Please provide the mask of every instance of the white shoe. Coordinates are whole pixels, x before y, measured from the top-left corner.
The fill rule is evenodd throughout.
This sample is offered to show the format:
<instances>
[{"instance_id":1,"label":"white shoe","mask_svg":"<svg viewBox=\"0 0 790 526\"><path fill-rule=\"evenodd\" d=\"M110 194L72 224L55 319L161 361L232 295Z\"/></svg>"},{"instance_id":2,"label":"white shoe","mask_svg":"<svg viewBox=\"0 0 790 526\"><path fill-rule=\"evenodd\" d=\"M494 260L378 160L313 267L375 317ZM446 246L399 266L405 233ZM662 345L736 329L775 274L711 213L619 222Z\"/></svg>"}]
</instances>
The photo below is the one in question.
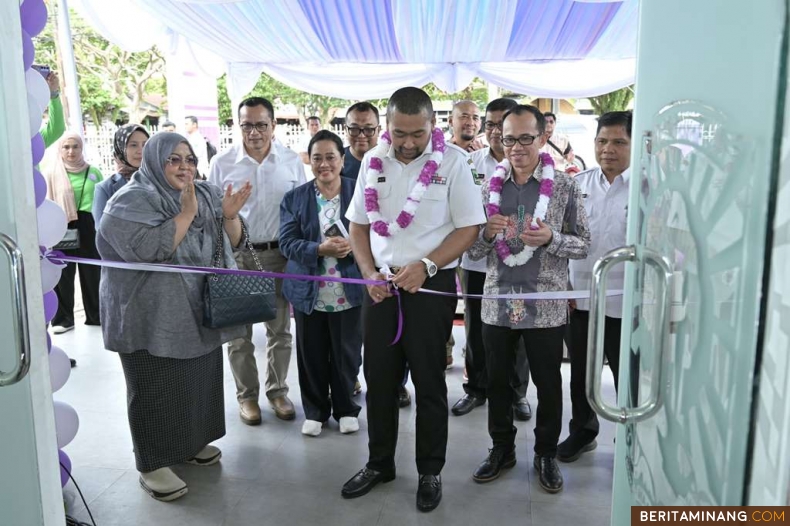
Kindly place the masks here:
<instances>
[{"instance_id":1,"label":"white shoe","mask_svg":"<svg viewBox=\"0 0 790 526\"><path fill-rule=\"evenodd\" d=\"M211 445L207 445L194 457L185 462L189 464L201 466L207 466L215 464L220 460L222 453L220 449Z\"/></svg>"},{"instance_id":2,"label":"white shoe","mask_svg":"<svg viewBox=\"0 0 790 526\"><path fill-rule=\"evenodd\" d=\"M354 417L341 417L340 422L339 420L340 432L343 434L348 434L356 432L359 430L359 423L358 418Z\"/></svg>"},{"instance_id":3,"label":"white shoe","mask_svg":"<svg viewBox=\"0 0 790 526\"><path fill-rule=\"evenodd\" d=\"M53 334L62 334L70 331L74 329L74 324L73 324L69 326L53 326L52 330Z\"/></svg>"},{"instance_id":4,"label":"white shoe","mask_svg":"<svg viewBox=\"0 0 790 526\"><path fill-rule=\"evenodd\" d=\"M167 502L175 500L185 495L188 491L186 483L182 480L168 467L164 467L148 473L140 473L139 481L142 488L154 499Z\"/></svg>"},{"instance_id":5,"label":"white shoe","mask_svg":"<svg viewBox=\"0 0 790 526\"><path fill-rule=\"evenodd\" d=\"M301 430L302 434L310 436L319 436L322 430L322 423L318 421L310 420L305 420Z\"/></svg>"}]
</instances>

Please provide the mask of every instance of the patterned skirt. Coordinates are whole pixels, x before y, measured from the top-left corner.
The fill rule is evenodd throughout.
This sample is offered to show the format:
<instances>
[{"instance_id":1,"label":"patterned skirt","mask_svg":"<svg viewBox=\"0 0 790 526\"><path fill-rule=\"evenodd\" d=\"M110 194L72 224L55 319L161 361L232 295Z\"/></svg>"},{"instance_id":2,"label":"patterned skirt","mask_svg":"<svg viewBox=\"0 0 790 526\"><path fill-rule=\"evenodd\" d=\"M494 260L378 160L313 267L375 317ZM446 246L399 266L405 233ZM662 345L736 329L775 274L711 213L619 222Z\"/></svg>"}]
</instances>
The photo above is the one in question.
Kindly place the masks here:
<instances>
[{"instance_id":1,"label":"patterned skirt","mask_svg":"<svg viewBox=\"0 0 790 526\"><path fill-rule=\"evenodd\" d=\"M145 473L180 463L192 458L208 444L224 436L225 430L222 347L205 355L190 359L179 359L156 357L143 350L132 353L119 353L127 385L128 416L138 471Z\"/></svg>"}]
</instances>

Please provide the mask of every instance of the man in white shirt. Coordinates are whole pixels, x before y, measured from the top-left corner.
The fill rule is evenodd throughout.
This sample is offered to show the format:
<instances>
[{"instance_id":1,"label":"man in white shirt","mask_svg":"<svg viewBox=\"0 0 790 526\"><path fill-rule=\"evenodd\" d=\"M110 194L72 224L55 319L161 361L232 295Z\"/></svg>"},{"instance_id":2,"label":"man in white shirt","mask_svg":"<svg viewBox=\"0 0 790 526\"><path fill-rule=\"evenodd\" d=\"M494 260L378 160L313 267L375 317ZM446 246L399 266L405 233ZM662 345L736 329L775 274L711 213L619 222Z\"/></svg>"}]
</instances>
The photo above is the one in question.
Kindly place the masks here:
<instances>
[{"instance_id":1,"label":"man in white shirt","mask_svg":"<svg viewBox=\"0 0 790 526\"><path fill-rule=\"evenodd\" d=\"M546 132L547 140L545 145L541 148L541 152L548 153L554 161L556 169L570 173L577 170L573 164L575 156L569 141L568 137L560 133L555 133L555 129L557 118L555 114L551 112L545 112L544 115L546 122Z\"/></svg>"},{"instance_id":2,"label":"man in white shirt","mask_svg":"<svg viewBox=\"0 0 790 526\"><path fill-rule=\"evenodd\" d=\"M388 271L394 275L391 283L398 288L396 298L390 287L382 285L369 286L363 305L364 369L367 385L369 460L366 466L344 485L341 494L345 499L366 495L376 484L394 479L399 410L396 394L408 362L416 389L416 464L420 475L417 494L417 509L429 512L438 506L442 495L440 474L445 462L448 428L445 344L450 336L456 303L455 267L461 255L475 240L485 216L465 153L454 145L445 145L441 130L435 129L435 118L430 97L421 89L410 87L397 90L388 101L387 126L393 142L387 149L382 142L363 159L355 194L347 213L350 222L350 238L354 256L363 276L372 280L386 280ZM413 193L423 169L430 182L421 197ZM450 294L446 297L416 292L422 287ZM401 313L403 324L400 339L394 343ZM441 159L433 159L435 150L444 148Z\"/></svg>"},{"instance_id":3,"label":"man in white shirt","mask_svg":"<svg viewBox=\"0 0 790 526\"><path fill-rule=\"evenodd\" d=\"M271 140L276 123L272 104L265 98L253 97L243 101L239 107L239 121L242 133L242 142L219 154L212 161L209 180L224 190L230 184L237 187L247 181L252 182L252 194L241 211L249 226L250 239L264 270L283 273L287 261L279 251L279 207L283 197L287 192L306 182L302 165L298 154ZM268 359L265 383L265 393L277 417L288 421L295 417L294 407L288 396L287 374L292 351L292 337L290 331L290 306L281 293L281 282L277 280L277 318L265 323L266 331ZM248 425L261 424L261 414L258 402L260 385L252 340L252 326L248 326L246 337L231 341L228 348L230 365L236 382L241 419ZM240 269L257 270L251 253L245 249L237 255L237 263Z\"/></svg>"},{"instance_id":4,"label":"man in white shirt","mask_svg":"<svg viewBox=\"0 0 790 526\"><path fill-rule=\"evenodd\" d=\"M466 298L464 302L465 311L464 316L466 340L465 366L468 380L463 386L465 395L454 404L451 411L455 416L462 416L485 403L487 378L485 349L483 345L481 311L481 299ZM502 123L504 114L518 104L515 100L504 98L492 100L486 107L485 120L485 133L489 147L472 152L471 157L476 184L480 185L494 174L496 167L505 157L502 141ZM529 371L524 344L520 341L517 353L517 358L512 385L516 395L513 403L514 417L518 420L525 421L531 419L531 408L526 396L529 380ZM462 272L462 288L465 294L482 294L487 270L486 260L472 261L465 252L461 261Z\"/></svg>"},{"instance_id":5,"label":"man in white shirt","mask_svg":"<svg viewBox=\"0 0 790 526\"><path fill-rule=\"evenodd\" d=\"M199 130L198 121L197 117L188 115L185 119L185 130L187 133L187 138L195 154L198 158L198 173L204 178L209 170L209 165L207 143L206 139Z\"/></svg>"},{"instance_id":6,"label":"man in white shirt","mask_svg":"<svg viewBox=\"0 0 790 526\"><path fill-rule=\"evenodd\" d=\"M299 155L303 164L310 165L310 161L308 153L308 146L311 139L321 128L320 118L317 116L311 116L306 119L307 124L307 128L309 135L301 142Z\"/></svg>"},{"instance_id":7,"label":"man in white shirt","mask_svg":"<svg viewBox=\"0 0 790 526\"><path fill-rule=\"evenodd\" d=\"M593 265L603 255L611 250L625 245L629 193L631 132L632 122L631 112L609 112L599 117L595 145L595 156L600 167L580 173L575 178L581 190L591 234L591 245L586 259L569 261L570 279L574 290L589 290ZM585 452L595 449L599 423L586 398L585 392L589 306L589 299L571 303L570 327L571 389L572 414L569 437L558 446L558 460L565 462L574 462ZM622 309L622 297L608 297L606 304L604 349L617 389L618 382ZM619 265L608 273L608 286L612 289L623 289L624 267Z\"/></svg>"},{"instance_id":8,"label":"man in white shirt","mask_svg":"<svg viewBox=\"0 0 790 526\"><path fill-rule=\"evenodd\" d=\"M478 151L485 147L481 140L477 140L477 136L480 131L481 123L480 111L476 103L470 100L462 100L455 104L448 120L448 124L452 133L451 143L468 152Z\"/></svg>"}]
</instances>

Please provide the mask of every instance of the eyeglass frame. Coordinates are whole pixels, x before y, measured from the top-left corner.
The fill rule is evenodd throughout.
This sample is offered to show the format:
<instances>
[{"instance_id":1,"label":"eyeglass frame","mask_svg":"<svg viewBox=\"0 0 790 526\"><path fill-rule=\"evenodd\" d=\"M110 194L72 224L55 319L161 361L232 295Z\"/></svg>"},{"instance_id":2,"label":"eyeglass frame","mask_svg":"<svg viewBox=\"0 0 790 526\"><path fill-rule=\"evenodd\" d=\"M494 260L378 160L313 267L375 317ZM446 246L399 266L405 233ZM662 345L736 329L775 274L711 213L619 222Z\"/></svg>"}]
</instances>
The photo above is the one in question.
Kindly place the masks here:
<instances>
[{"instance_id":1,"label":"eyeglass frame","mask_svg":"<svg viewBox=\"0 0 790 526\"><path fill-rule=\"evenodd\" d=\"M503 131L504 120L497 123L498 122L490 121L485 121L483 125L484 130L493 131L496 129Z\"/></svg>"},{"instance_id":2,"label":"eyeglass frame","mask_svg":"<svg viewBox=\"0 0 790 526\"><path fill-rule=\"evenodd\" d=\"M368 138L374 137L381 126L377 125L374 127L345 126L345 128L347 133L352 137L357 137L361 134ZM366 130L371 130L370 134L366 133Z\"/></svg>"},{"instance_id":3,"label":"eyeglass frame","mask_svg":"<svg viewBox=\"0 0 790 526\"><path fill-rule=\"evenodd\" d=\"M535 141L543 135L535 135L523 134L516 138L514 137L502 137L501 141L504 147L513 147L517 142L523 146L531 146ZM522 138L530 138L528 143L522 142Z\"/></svg>"},{"instance_id":4,"label":"eyeglass frame","mask_svg":"<svg viewBox=\"0 0 790 526\"><path fill-rule=\"evenodd\" d=\"M173 153L165 159L165 164L166 164L172 167L179 167L183 164L186 164L187 167L197 168L199 160L196 156L191 155L184 158L182 158L178 155L174 155L179 159L177 163L173 160Z\"/></svg>"},{"instance_id":5,"label":"eyeglass frame","mask_svg":"<svg viewBox=\"0 0 790 526\"><path fill-rule=\"evenodd\" d=\"M253 129L257 131L262 134L266 132L271 124L268 123L243 123L239 125L242 132L247 134L252 133ZM245 131L245 127L249 127L249 129Z\"/></svg>"}]
</instances>

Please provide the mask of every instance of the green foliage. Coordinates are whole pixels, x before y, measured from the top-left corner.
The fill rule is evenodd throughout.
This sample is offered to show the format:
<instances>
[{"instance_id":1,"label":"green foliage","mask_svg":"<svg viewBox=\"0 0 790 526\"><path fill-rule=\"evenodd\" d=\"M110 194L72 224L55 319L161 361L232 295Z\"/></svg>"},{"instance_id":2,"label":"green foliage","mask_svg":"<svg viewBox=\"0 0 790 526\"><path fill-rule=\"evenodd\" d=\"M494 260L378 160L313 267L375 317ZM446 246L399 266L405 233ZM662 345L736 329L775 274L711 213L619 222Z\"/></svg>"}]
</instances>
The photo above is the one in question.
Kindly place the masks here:
<instances>
[{"instance_id":1,"label":"green foliage","mask_svg":"<svg viewBox=\"0 0 790 526\"><path fill-rule=\"evenodd\" d=\"M300 115L300 120L305 121L308 116L315 115L319 116L324 124L328 122L333 110L345 108L358 101L331 97L304 92L277 81L264 73L260 77L254 88L244 97L260 96L267 98L274 104L291 104L295 106ZM429 84L423 88L435 101L471 99L481 107L485 107L488 101L488 89L486 83L476 77L468 87L458 93L448 93L441 90L433 84ZM226 76L222 76L217 82L218 94L219 122L226 122L233 118L233 110L227 91ZM385 108L389 99L379 99L369 101L380 108Z\"/></svg>"},{"instance_id":2,"label":"green foliage","mask_svg":"<svg viewBox=\"0 0 790 526\"><path fill-rule=\"evenodd\" d=\"M126 113L130 122L140 122L145 116L145 111L141 110L143 98L147 93L167 93L164 76L164 59L156 48L137 53L127 52L110 43L94 30L77 14L70 10L69 14L82 109L96 125L108 119L116 119L121 109ZM37 63L49 65L60 74L61 82L63 78L57 33L57 2L48 1L49 22L44 30L34 41Z\"/></svg>"},{"instance_id":3,"label":"green foliage","mask_svg":"<svg viewBox=\"0 0 790 526\"><path fill-rule=\"evenodd\" d=\"M596 114L599 115L612 111L623 111L627 109L629 104L633 98L634 94L633 86L629 86L613 92L595 97L590 97L589 100Z\"/></svg>"}]
</instances>

